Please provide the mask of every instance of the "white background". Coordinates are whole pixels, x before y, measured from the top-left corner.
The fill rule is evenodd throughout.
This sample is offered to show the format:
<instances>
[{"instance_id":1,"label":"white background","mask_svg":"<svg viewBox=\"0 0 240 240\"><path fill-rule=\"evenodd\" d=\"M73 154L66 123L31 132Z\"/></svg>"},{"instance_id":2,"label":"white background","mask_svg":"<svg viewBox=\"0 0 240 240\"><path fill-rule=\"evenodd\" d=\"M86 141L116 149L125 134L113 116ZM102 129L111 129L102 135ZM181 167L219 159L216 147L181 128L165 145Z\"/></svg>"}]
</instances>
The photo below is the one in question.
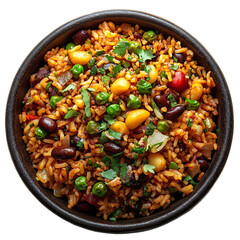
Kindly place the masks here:
<instances>
[{"instance_id":1,"label":"white background","mask_svg":"<svg viewBox=\"0 0 240 240\"><path fill-rule=\"evenodd\" d=\"M182 0L160 1L148 0L144 2L126 0L116 1L109 1L99 0L95 2L91 1L49 1L29 1L25 0L17 1L1 1L0 27L0 79L1 83L0 92L1 121L0 128L1 134L0 143L1 149L0 194L0 212L1 224L0 239L42 239L94 239L98 238L106 240L123 239L127 235L116 235L93 232L76 226L62 219L51 212L46 208L29 192L16 172L9 153L5 136L5 112L6 102L11 83L20 65L26 56L39 41L52 31L66 22L83 15L102 10L111 9L128 9L144 11L164 18L180 26L200 41L212 55L222 69L229 86L235 110L235 125L233 142L230 154L226 165L218 180L208 195L195 207L191 211L170 223L161 227L146 232L131 234L130 236L133 240L146 238L151 239L155 238L160 239L239 239L239 222L240 206L239 173L240 163L239 159L240 127L240 111L239 107L240 97L240 60L240 30L239 26L240 20L239 8L236 1L230 0L226 1L186 1Z\"/></svg>"}]
</instances>

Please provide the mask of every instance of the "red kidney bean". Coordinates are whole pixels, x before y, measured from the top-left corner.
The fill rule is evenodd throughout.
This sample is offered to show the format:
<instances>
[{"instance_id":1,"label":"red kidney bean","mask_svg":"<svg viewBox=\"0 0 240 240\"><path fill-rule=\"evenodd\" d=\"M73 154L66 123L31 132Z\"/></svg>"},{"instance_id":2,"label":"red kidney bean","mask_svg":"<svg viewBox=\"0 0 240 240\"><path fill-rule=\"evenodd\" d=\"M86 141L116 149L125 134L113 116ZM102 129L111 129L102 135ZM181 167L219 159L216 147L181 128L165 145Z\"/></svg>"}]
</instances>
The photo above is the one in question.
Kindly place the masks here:
<instances>
[{"instance_id":1,"label":"red kidney bean","mask_svg":"<svg viewBox=\"0 0 240 240\"><path fill-rule=\"evenodd\" d=\"M58 96L59 95L57 91L56 92L56 88L51 85L46 91L49 93L49 98L51 98L53 96Z\"/></svg>"},{"instance_id":2,"label":"red kidney bean","mask_svg":"<svg viewBox=\"0 0 240 240\"><path fill-rule=\"evenodd\" d=\"M173 55L178 61L180 63L184 63L186 58L186 54L184 53L178 53L174 52Z\"/></svg>"},{"instance_id":3,"label":"red kidney bean","mask_svg":"<svg viewBox=\"0 0 240 240\"><path fill-rule=\"evenodd\" d=\"M165 113L164 112L164 117L167 119L172 121L176 119L184 112L185 108L185 107L181 105L178 105L174 107L169 110Z\"/></svg>"},{"instance_id":4,"label":"red kidney bean","mask_svg":"<svg viewBox=\"0 0 240 240\"><path fill-rule=\"evenodd\" d=\"M165 106L168 107L169 105L169 104L165 95L158 95L154 97L154 100L155 102L160 108Z\"/></svg>"},{"instance_id":5,"label":"red kidney bean","mask_svg":"<svg viewBox=\"0 0 240 240\"><path fill-rule=\"evenodd\" d=\"M53 149L51 153L51 156L56 159L67 159L72 158L74 157L76 153L75 148L71 147L57 147Z\"/></svg>"},{"instance_id":6,"label":"red kidney bean","mask_svg":"<svg viewBox=\"0 0 240 240\"><path fill-rule=\"evenodd\" d=\"M79 148L77 146L77 142L78 142L82 139L76 135L72 136L70 138L70 144L72 147Z\"/></svg>"},{"instance_id":7,"label":"red kidney bean","mask_svg":"<svg viewBox=\"0 0 240 240\"><path fill-rule=\"evenodd\" d=\"M96 212L96 207L93 205L85 201L81 201L83 202L79 202L76 206L76 209L82 212L92 213Z\"/></svg>"},{"instance_id":8,"label":"red kidney bean","mask_svg":"<svg viewBox=\"0 0 240 240\"><path fill-rule=\"evenodd\" d=\"M208 169L209 165L207 161L203 159L199 159L198 162L198 163L200 166L201 171L205 171L204 172Z\"/></svg>"},{"instance_id":9,"label":"red kidney bean","mask_svg":"<svg viewBox=\"0 0 240 240\"><path fill-rule=\"evenodd\" d=\"M83 45L89 36L88 35L87 31L85 30L81 30L77 32L73 37L73 42L77 45Z\"/></svg>"},{"instance_id":10,"label":"red kidney bean","mask_svg":"<svg viewBox=\"0 0 240 240\"><path fill-rule=\"evenodd\" d=\"M144 125L140 125L140 126L134 129L133 130L133 134L140 134L147 130L147 127Z\"/></svg>"},{"instance_id":11,"label":"red kidney bean","mask_svg":"<svg viewBox=\"0 0 240 240\"><path fill-rule=\"evenodd\" d=\"M34 79L31 83L31 87L33 87L37 85L42 79L50 74L50 70L48 69L42 69L38 71L38 72L34 77Z\"/></svg>"},{"instance_id":12,"label":"red kidney bean","mask_svg":"<svg viewBox=\"0 0 240 240\"><path fill-rule=\"evenodd\" d=\"M53 132L55 132L57 128L57 126L56 122L52 119L48 117L44 116L40 118L39 121L39 126L43 129L50 133Z\"/></svg>"},{"instance_id":13,"label":"red kidney bean","mask_svg":"<svg viewBox=\"0 0 240 240\"><path fill-rule=\"evenodd\" d=\"M121 147L121 146L118 145L112 142L108 142L104 144L103 143L104 149L104 151L108 152L106 153L114 154L121 153L123 151Z\"/></svg>"},{"instance_id":14,"label":"red kidney bean","mask_svg":"<svg viewBox=\"0 0 240 240\"><path fill-rule=\"evenodd\" d=\"M99 197L95 195L91 192L86 196L86 200L88 203L97 207L98 205L98 201L102 199L102 198Z\"/></svg>"}]
</instances>

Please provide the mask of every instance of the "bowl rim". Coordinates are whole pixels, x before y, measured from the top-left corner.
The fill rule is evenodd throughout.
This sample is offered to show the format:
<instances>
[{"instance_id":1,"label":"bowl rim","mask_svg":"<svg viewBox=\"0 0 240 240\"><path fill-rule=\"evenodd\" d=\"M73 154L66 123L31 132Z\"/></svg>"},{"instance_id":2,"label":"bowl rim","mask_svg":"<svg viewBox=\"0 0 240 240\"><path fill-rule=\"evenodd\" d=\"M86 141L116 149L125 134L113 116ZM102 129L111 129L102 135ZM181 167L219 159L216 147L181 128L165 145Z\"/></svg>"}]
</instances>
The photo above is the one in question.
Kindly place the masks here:
<instances>
[{"instance_id":1,"label":"bowl rim","mask_svg":"<svg viewBox=\"0 0 240 240\"><path fill-rule=\"evenodd\" d=\"M233 110L231 98L226 81L218 65L213 58L200 42L184 30L171 22L160 17L148 13L132 10L118 10L107 10L96 12L76 18L64 24L52 32L36 45L23 62L15 76L9 94L7 102L5 120L6 134L9 150L14 164L21 178L27 187L38 200L51 211L66 220L76 225L95 231L111 233L125 233L142 231L151 229L165 224L175 219L184 214L192 208L206 195L218 178L225 164L230 150L233 133ZM222 146L223 146L218 156L218 161L215 167L209 172L207 180L201 183L195 194L189 196L172 210L163 215L149 218L147 221L146 216L136 221L121 221L114 223L107 221L103 223L96 222L81 218L62 208L52 201L45 195L41 191L28 172L26 167L21 160L16 142L16 137L14 133L14 109L15 97L18 87L21 82L21 74L23 71L37 55L45 45L50 43L56 38L60 36L65 30L90 21L109 18L110 20L118 17L122 18L126 17L153 23L164 27L174 32L178 35L183 37L193 48L198 50L203 57L207 59L208 63L214 70L218 82L222 87L224 102L228 107L228 113L224 114L227 124Z\"/></svg>"}]
</instances>

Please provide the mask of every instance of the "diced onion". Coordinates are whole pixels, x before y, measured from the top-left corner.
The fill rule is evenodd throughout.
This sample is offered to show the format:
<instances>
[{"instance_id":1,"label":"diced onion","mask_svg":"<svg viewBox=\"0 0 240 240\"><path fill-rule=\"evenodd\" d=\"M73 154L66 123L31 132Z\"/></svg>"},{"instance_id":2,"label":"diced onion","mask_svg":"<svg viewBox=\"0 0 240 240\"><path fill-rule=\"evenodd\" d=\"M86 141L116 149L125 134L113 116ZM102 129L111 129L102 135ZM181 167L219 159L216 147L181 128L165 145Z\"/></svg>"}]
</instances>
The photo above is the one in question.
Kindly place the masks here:
<instances>
[{"instance_id":1,"label":"diced onion","mask_svg":"<svg viewBox=\"0 0 240 240\"><path fill-rule=\"evenodd\" d=\"M163 134L157 130L155 130L153 134L148 137L148 143L151 150L149 150L153 153L155 153L161 150L166 144L169 138L169 137Z\"/></svg>"},{"instance_id":2,"label":"diced onion","mask_svg":"<svg viewBox=\"0 0 240 240\"><path fill-rule=\"evenodd\" d=\"M36 174L36 178L37 180L43 182L41 183L45 183L49 181L50 179L45 168L44 169L38 170Z\"/></svg>"},{"instance_id":3,"label":"diced onion","mask_svg":"<svg viewBox=\"0 0 240 240\"><path fill-rule=\"evenodd\" d=\"M162 114L159 110L158 108L154 108L154 112L157 117L161 120L163 119L163 115Z\"/></svg>"},{"instance_id":4,"label":"diced onion","mask_svg":"<svg viewBox=\"0 0 240 240\"><path fill-rule=\"evenodd\" d=\"M66 84L72 77L71 73L68 71L63 73L62 73L58 76L58 80L59 82L62 86Z\"/></svg>"}]
</instances>

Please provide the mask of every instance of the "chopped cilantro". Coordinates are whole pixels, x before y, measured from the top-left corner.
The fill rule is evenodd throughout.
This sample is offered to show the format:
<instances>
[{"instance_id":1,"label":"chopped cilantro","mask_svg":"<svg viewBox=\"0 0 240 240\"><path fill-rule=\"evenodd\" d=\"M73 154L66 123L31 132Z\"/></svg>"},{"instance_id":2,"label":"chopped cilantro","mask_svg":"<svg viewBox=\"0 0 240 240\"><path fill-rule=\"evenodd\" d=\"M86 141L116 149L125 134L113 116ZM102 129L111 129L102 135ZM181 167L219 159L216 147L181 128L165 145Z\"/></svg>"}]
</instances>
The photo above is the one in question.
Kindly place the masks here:
<instances>
[{"instance_id":1,"label":"chopped cilantro","mask_svg":"<svg viewBox=\"0 0 240 240\"><path fill-rule=\"evenodd\" d=\"M95 64L96 58L93 58L87 63L88 67L91 67Z\"/></svg>"},{"instance_id":2,"label":"chopped cilantro","mask_svg":"<svg viewBox=\"0 0 240 240\"><path fill-rule=\"evenodd\" d=\"M154 130L155 130L155 126L151 120L150 122L147 126L147 129L145 134L148 136L153 134Z\"/></svg>"},{"instance_id":3,"label":"chopped cilantro","mask_svg":"<svg viewBox=\"0 0 240 240\"><path fill-rule=\"evenodd\" d=\"M105 147L101 144L95 144L96 147L100 147L101 149L101 154L103 152L104 148Z\"/></svg>"},{"instance_id":4,"label":"chopped cilantro","mask_svg":"<svg viewBox=\"0 0 240 240\"><path fill-rule=\"evenodd\" d=\"M140 154L144 154L145 150L143 147L140 147L136 148L132 148L132 152L134 152Z\"/></svg>"},{"instance_id":5,"label":"chopped cilantro","mask_svg":"<svg viewBox=\"0 0 240 240\"><path fill-rule=\"evenodd\" d=\"M178 71L179 66L180 65L173 65L169 68L176 71L177 69Z\"/></svg>"},{"instance_id":6,"label":"chopped cilantro","mask_svg":"<svg viewBox=\"0 0 240 240\"><path fill-rule=\"evenodd\" d=\"M107 123L106 122L102 122L100 125L99 130L99 132L107 130Z\"/></svg>"},{"instance_id":7,"label":"chopped cilantro","mask_svg":"<svg viewBox=\"0 0 240 240\"><path fill-rule=\"evenodd\" d=\"M114 56L111 56L107 54L107 55L104 56L110 61L108 62L112 62L113 64L114 60L113 62Z\"/></svg>"},{"instance_id":8,"label":"chopped cilantro","mask_svg":"<svg viewBox=\"0 0 240 240\"><path fill-rule=\"evenodd\" d=\"M100 50L98 51L97 51L95 55L96 57L100 56L104 54L104 50Z\"/></svg>"},{"instance_id":9,"label":"chopped cilantro","mask_svg":"<svg viewBox=\"0 0 240 240\"><path fill-rule=\"evenodd\" d=\"M104 75L103 77L102 75L102 80L105 84L107 87L109 84L110 79L109 76Z\"/></svg>"},{"instance_id":10,"label":"chopped cilantro","mask_svg":"<svg viewBox=\"0 0 240 240\"><path fill-rule=\"evenodd\" d=\"M106 155L105 155L102 160L108 168L109 165L111 160L107 155Z\"/></svg>"},{"instance_id":11,"label":"chopped cilantro","mask_svg":"<svg viewBox=\"0 0 240 240\"><path fill-rule=\"evenodd\" d=\"M102 172L101 175L104 179L105 178L112 180L116 178L117 176L116 170L115 172L113 169L109 169L109 170Z\"/></svg>"},{"instance_id":12,"label":"chopped cilantro","mask_svg":"<svg viewBox=\"0 0 240 240\"><path fill-rule=\"evenodd\" d=\"M193 180L191 176L187 175L184 179L184 181L186 181L193 185L194 187L197 186L197 183Z\"/></svg>"},{"instance_id":13,"label":"chopped cilantro","mask_svg":"<svg viewBox=\"0 0 240 240\"><path fill-rule=\"evenodd\" d=\"M92 166L92 160L90 159L88 159L88 166Z\"/></svg>"},{"instance_id":14,"label":"chopped cilantro","mask_svg":"<svg viewBox=\"0 0 240 240\"><path fill-rule=\"evenodd\" d=\"M90 97L86 89L82 88L81 87L81 92L83 99L83 100L85 107L85 115L87 118L91 116L90 100Z\"/></svg>"},{"instance_id":15,"label":"chopped cilantro","mask_svg":"<svg viewBox=\"0 0 240 240\"><path fill-rule=\"evenodd\" d=\"M130 63L126 61L124 61L123 64L124 68L128 68L130 65Z\"/></svg>"},{"instance_id":16,"label":"chopped cilantro","mask_svg":"<svg viewBox=\"0 0 240 240\"><path fill-rule=\"evenodd\" d=\"M178 170L179 168L177 164L178 163L172 162L170 162L169 167L169 169L173 169Z\"/></svg>"},{"instance_id":17,"label":"chopped cilantro","mask_svg":"<svg viewBox=\"0 0 240 240\"><path fill-rule=\"evenodd\" d=\"M79 113L75 110L73 109L69 109L66 111L69 111L65 114L64 119L68 119L78 116Z\"/></svg>"},{"instance_id":18,"label":"chopped cilantro","mask_svg":"<svg viewBox=\"0 0 240 240\"><path fill-rule=\"evenodd\" d=\"M131 61L133 57L130 55L128 55L127 58L128 61Z\"/></svg>"},{"instance_id":19,"label":"chopped cilantro","mask_svg":"<svg viewBox=\"0 0 240 240\"><path fill-rule=\"evenodd\" d=\"M146 191L148 190L148 188L145 184L143 187L143 197L149 197L151 193L151 192Z\"/></svg>"},{"instance_id":20,"label":"chopped cilantro","mask_svg":"<svg viewBox=\"0 0 240 240\"><path fill-rule=\"evenodd\" d=\"M94 163L94 168L101 168L101 165L95 162Z\"/></svg>"},{"instance_id":21,"label":"chopped cilantro","mask_svg":"<svg viewBox=\"0 0 240 240\"><path fill-rule=\"evenodd\" d=\"M220 129L218 127L216 130L216 134L219 135L220 133Z\"/></svg>"},{"instance_id":22,"label":"chopped cilantro","mask_svg":"<svg viewBox=\"0 0 240 240\"><path fill-rule=\"evenodd\" d=\"M125 180L127 173L127 163L126 163L122 165L120 172L120 176L122 180Z\"/></svg>"},{"instance_id":23,"label":"chopped cilantro","mask_svg":"<svg viewBox=\"0 0 240 240\"><path fill-rule=\"evenodd\" d=\"M108 131L109 135L110 135L116 139L119 140L121 140L122 134L122 133L114 131L115 130L109 129Z\"/></svg>"},{"instance_id":24,"label":"chopped cilantro","mask_svg":"<svg viewBox=\"0 0 240 240\"><path fill-rule=\"evenodd\" d=\"M95 76L97 72L97 65L95 65L91 68L90 73L92 76Z\"/></svg>"},{"instance_id":25,"label":"chopped cilantro","mask_svg":"<svg viewBox=\"0 0 240 240\"><path fill-rule=\"evenodd\" d=\"M119 56L123 57L126 51L130 44L126 39L120 39L118 43L115 48L114 47L113 53L117 54Z\"/></svg>"},{"instance_id":26,"label":"chopped cilantro","mask_svg":"<svg viewBox=\"0 0 240 240\"><path fill-rule=\"evenodd\" d=\"M112 69L112 73L111 74L109 73L110 76L115 77L116 77L119 72L120 72L122 68L121 63L118 64L114 67Z\"/></svg>"},{"instance_id":27,"label":"chopped cilantro","mask_svg":"<svg viewBox=\"0 0 240 240\"><path fill-rule=\"evenodd\" d=\"M101 135L99 142L102 144L103 144L109 141L108 137L106 136L105 132L102 132Z\"/></svg>"},{"instance_id":28,"label":"chopped cilantro","mask_svg":"<svg viewBox=\"0 0 240 240\"><path fill-rule=\"evenodd\" d=\"M52 82L51 80L47 85L46 88L47 91L50 86L51 86Z\"/></svg>"},{"instance_id":29,"label":"chopped cilantro","mask_svg":"<svg viewBox=\"0 0 240 240\"><path fill-rule=\"evenodd\" d=\"M118 161L119 161L118 157L112 157L111 162L111 167L115 172L119 172L119 169L120 165Z\"/></svg>"},{"instance_id":30,"label":"chopped cilantro","mask_svg":"<svg viewBox=\"0 0 240 240\"><path fill-rule=\"evenodd\" d=\"M69 84L62 92L62 93L68 91L72 89L75 89L76 88L75 84L71 83L73 84Z\"/></svg>"},{"instance_id":31,"label":"chopped cilantro","mask_svg":"<svg viewBox=\"0 0 240 240\"><path fill-rule=\"evenodd\" d=\"M176 193L177 191L178 190L174 187L169 187L171 188L168 188L169 193L172 194Z\"/></svg>"},{"instance_id":32,"label":"chopped cilantro","mask_svg":"<svg viewBox=\"0 0 240 240\"><path fill-rule=\"evenodd\" d=\"M177 103L175 99L172 94L169 94L167 98L170 102L171 107L173 107L177 106Z\"/></svg>"},{"instance_id":33,"label":"chopped cilantro","mask_svg":"<svg viewBox=\"0 0 240 240\"><path fill-rule=\"evenodd\" d=\"M109 220L112 221L116 222L116 217L121 213L121 209L120 208L116 210L112 215L112 216L109 217Z\"/></svg>"},{"instance_id":34,"label":"chopped cilantro","mask_svg":"<svg viewBox=\"0 0 240 240\"><path fill-rule=\"evenodd\" d=\"M90 92L95 92L97 90L94 88L88 88L86 89Z\"/></svg>"},{"instance_id":35,"label":"chopped cilantro","mask_svg":"<svg viewBox=\"0 0 240 240\"><path fill-rule=\"evenodd\" d=\"M187 127L190 128L191 128L193 124L192 123L193 121L190 117L187 121Z\"/></svg>"},{"instance_id":36,"label":"chopped cilantro","mask_svg":"<svg viewBox=\"0 0 240 240\"><path fill-rule=\"evenodd\" d=\"M155 166L149 164L145 164L143 167L144 172L149 172L154 174L155 172L154 173Z\"/></svg>"},{"instance_id":37,"label":"chopped cilantro","mask_svg":"<svg viewBox=\"0 0 240 240\"><path fill-rule=\"evenodd\" d=\"M140 68L137 68L135 71L136 75L137 74L140 72Z\"/></svg>"},{"instance_id":38,"label":"chopped cilantro","mask_svg":"<svg viewBox=\"0 0 240 240\"><path fill-rule=\"evenodd\" d=\"M30 126L31 129L34 125L34 123L31 123Z\"/></svg>"},{"instance_id":39,"label":"chopped cilantro","mask_svg":"<svg viewBox=\"0 0 240 240\"><path fill-rule=\"evenodd\" d=\"M104 115L104 119L107 123L108 121L109 126L110 125L114 124L117 120L108 115Z\"/></svg>"},{"instance_id":40,"label":"chopped cilantro","mask_svg":"<svg viewBox=\"0 0 240 240\"><path fill-rule=\"evenodd\" d=\"M174 62L178 62L178 59L176 57L172 56L174 61Z\"/></svg>"},{"instance_id":41,"label":"chopped cilantro","mask_svg":"<svg viewBox=\"0 0 240 240\"><path fill-rule=\"evenodd\" d=\"M150 59L154 58L153 51L150 49L137 49L136 51L136 55L137 54L139 58L139 62L145 63L144 62L147 60L152 60Z\"/></svg>"},{"instance_id":42,"label":"chopped cilantro","mask_svg":"<svg viewBox=\"0 0 240 240\"><path fill-rule=\"evenodd\" d=\"M162 71L160 75L162 79L164 76L164 78L168 78L168 76L166 72L167 71Z\"/></svg>"},{"instance_id":43,"label":"chopped cilantro","mask_svg":"<svg viewBox=\"0 0 240 240\"><path fill-rule=\"evenodd\" d=\"M80 149L82 149L84 145L83 143L84 139L82 137L76 144L76 146Z\"/></svg>"},{"instance_id":44,"label":"chopped cilantro","mask_svg":"<svg viewBox=\"0 0 240 240\"><path fill-rule=\"evenodd\" d=\"M106 70L102 67L103 68L100 68L97 70L99 73L106 74Z\"/></svg>"}]
</instances>

